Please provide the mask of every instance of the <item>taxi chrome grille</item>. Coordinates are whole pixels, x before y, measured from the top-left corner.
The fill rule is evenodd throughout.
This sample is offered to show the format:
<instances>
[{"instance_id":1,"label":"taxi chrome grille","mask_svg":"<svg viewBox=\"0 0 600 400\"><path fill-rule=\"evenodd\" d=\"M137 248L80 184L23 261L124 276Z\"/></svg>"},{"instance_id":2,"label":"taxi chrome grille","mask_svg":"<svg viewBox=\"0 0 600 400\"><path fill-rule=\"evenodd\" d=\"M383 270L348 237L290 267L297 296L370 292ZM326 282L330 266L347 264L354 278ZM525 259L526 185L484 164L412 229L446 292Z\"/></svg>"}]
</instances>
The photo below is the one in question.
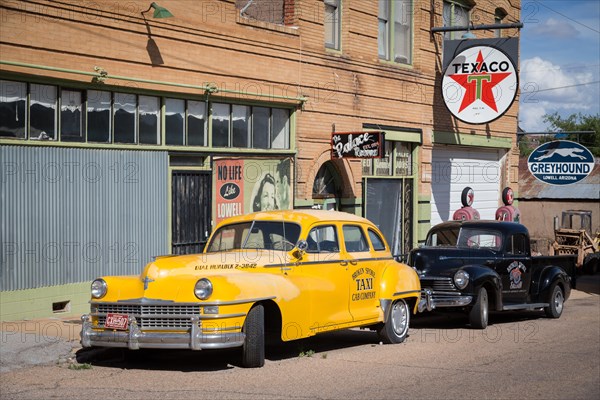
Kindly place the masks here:
<instances>
[{"instance_id":1,"label":"taxi chrome grille","mask_svg":"<svg viewBox=\"0 0 600 400\"><path fill-rule=\"evenodd\" d=\"M136 318L138 325L141 329L164 329L168 330L185 329L190 329L192 325L192 317L200 314L201 306L192 304L128 304L106 303L91 304L91 315L98 317L98 327L104 327L107 313L125 314Z\"/></svg>"},{"instance_id":2,"label":"taxi chrome grille","mask_svg":"<svg viewBox=\"0 0 600 400\"><path fill-rule=\"evenodd\" d=\"M430 289L436 292L458 292L458 290L453 283L452 278L420 278L422 289Z\"/></svg>"}]
</instances>

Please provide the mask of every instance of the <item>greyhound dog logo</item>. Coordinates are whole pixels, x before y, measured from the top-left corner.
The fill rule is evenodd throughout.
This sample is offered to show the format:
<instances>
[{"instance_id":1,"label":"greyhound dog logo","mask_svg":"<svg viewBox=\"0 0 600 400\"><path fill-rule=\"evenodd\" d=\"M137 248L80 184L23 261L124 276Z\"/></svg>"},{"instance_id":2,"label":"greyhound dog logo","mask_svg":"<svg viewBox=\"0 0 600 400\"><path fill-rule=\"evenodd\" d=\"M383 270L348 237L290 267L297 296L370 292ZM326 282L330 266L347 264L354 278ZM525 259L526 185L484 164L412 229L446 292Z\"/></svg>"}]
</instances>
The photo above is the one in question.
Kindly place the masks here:
<instances>
[{"instance_id":1,"label":"greyhound dog logo","mask_svg":"<svg viewBox=\"0 0 600 400\"><path fill-rule=\"evenodd\" d=\"M585 151L584 149L576 148L556 148L554 149L548 149L543 151L545 154L539 157L535 157L535 161L539 161L550 158L555 154L556 154L565 158L570 157L579 159L586 160L586 157L576 153L584 153Z\"/></svg>"}]
</instances>

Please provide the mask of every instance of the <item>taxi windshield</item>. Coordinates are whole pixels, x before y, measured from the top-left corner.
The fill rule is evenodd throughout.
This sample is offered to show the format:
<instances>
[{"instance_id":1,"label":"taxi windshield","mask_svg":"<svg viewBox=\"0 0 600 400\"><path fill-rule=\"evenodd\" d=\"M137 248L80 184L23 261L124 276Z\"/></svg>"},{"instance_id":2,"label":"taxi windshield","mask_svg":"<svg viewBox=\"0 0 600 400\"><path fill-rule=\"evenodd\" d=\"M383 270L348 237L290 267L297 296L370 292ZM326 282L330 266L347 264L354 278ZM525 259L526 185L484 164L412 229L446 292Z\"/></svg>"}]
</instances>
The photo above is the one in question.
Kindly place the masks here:
<instances>
[{"instance_id":1,"label":"taxi windshield","mask_svg":"<svg viewBox=\"0 0 600 400\"><path fill-rule=\"evenodd\" d=\"M301 230L300 226L294 223L279 221L255 221L246 222L227 225L220 228L213 236L207 247L207 252L215 252L246 249L275 250L289 251L293 249L298 240Z\"/></svg>"}]
</instances>

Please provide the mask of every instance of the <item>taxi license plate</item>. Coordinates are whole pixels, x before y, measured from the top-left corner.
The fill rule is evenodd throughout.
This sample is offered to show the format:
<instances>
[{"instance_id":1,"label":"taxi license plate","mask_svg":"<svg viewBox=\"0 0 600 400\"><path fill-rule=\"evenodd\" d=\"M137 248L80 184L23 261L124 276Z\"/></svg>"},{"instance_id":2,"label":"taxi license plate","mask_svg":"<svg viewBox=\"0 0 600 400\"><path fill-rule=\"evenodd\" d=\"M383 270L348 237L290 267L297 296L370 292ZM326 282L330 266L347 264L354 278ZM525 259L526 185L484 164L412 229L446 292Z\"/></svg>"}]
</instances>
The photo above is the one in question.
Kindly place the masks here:
<instances>
[{"instance_id":1,"label":"taxi license plate","mask_svg":"<svg viewBox=\"0 0 600 400\"><path fill-rule=\"evenodd\" d=\"M105 328L112 329L123 330L127 330L128 326L128 315L124 314L108 313L106 317L105 324Z\"/></svg>"}]
</instances>

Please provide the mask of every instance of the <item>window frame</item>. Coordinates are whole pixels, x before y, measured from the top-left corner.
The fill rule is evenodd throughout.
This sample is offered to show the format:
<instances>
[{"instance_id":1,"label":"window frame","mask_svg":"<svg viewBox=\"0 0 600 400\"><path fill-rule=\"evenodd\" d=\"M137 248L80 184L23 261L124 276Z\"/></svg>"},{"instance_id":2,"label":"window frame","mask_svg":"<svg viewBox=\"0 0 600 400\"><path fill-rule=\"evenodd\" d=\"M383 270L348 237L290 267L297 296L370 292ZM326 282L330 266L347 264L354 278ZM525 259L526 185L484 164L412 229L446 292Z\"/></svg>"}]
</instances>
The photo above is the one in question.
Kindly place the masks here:
<instances>
[{"instance_id":1,"label":"window frame","mask_svg":"<svg viewBox=\"0 0 600 400\"><path fill-rule=\"evenodd\" d=\"M342 0L324 0L324 43L326 48L332 50L341 51L341 28L342 6ZM333 36L333 41L328 41L328 32L327 25L330 24L332 25L331 32ZM328 16L332 15L333 19L328 23ZM334 12L328 13L328 7L333 9Z\"/></svg>"},{"instance_id":2,"label":"window frame","mask_svg":"<svg viewBox=\"0 0 600 400\"><path fill-rule=\"evenodd\" d=\"M161 139L162 135L162 100L160 96L142 95L138 95L138 106L137 125L138 135L136 144L144 146L147 145L151 146L154 145L160 145L162 141ZM142 122L141 124L142 114L141 110L142 104L141 97L148 98L153 98L157 100L157 112L158 110L157 119L157 125L156 140L154 143L142 142Z\"/></svg>"},{"instance_id":3,"label":"window frame","mask_svg":"<svg viewBox=\"0 0 600 400\"><path fill-rule=\"evenodd\" d=\"M113 144L113 110L113 96L111 91L92 89L86 89L85 114L86 125L85 128L85 142L88 143L109 144ZM99 99L102 94L107 94L109 103L108 108L103 111L108 111L107 121L108 125L107 139L104 141L90 140L90 122L91 118L89 117L90 109L90 92L95 92L100 94ZM102 104L101 100L94 104Z\"/></svg>"},{"instance_id":4,"label":"window frame","mask_svg":"<svg viewBox=\"0 0 600 400\"><path fill-rule=\"evenodd\" d=\"M413 12L414 8L414 0L379 0L378 17L378 56L380 60L402 65L413 65L413 57L414 18ZM404 27L408 31L406 54L399 54L400 46L401 41L396 40L397 33ZM400 10L401 21L397 21L397 11ZM407 12L403 10L406 7L410 9ZM383 47L384 53L380 51ZM405 16L409 17L404 21Z\"/></svg>"},{"instance_id":5,"label":"window frame","mask_svg":"<svg viewBox=\"0 0 600 400\"><path fill-rule=\"evenodd\" d=\"M41 83L30 83L28 86L28 96L29 100L28 105L28 118L27 122L28 138L30 140L59 142L59 87L56 85ZM53 88L54 92L54 97L53 108L54 112L53 123L53 136L48 135L46 131L42 130L41 131L38 137L32 137L32 117L35 113L31 111L34 104L45 104L39 100L34 100L34 93L38 93L31 90L35 86L40 88ZM39 99L48 98L46 94L39 94ZM42 137L42 133L46 133L46 137Z\"/></svg>"},{"instance_id":6,"label":"window frame","mask_svg":"<svg viewBox=\"0 0 600 400\"><path fill-rule=\"evenodd\" d=\"M456 8L458 7L461 9L466 11L466 22L465 26L469 26L471 23L471 14L475 4L471 2L464 0L443 0L442 11L442 18L444 27L449 27L460 26L456 24ZM446 40L452 40L461 39L462 35L468 31L452 31L443 33ZM449 6L449 12L450 22L446 21L445 12L447 6Z\"/></svg>"},{"instance_id":7,"label":"window frame","mask_svg":"<svg viewBox=\"0 0 600 400\"><path fill-rule=\"evenodd\" d=\"M30 81L11 79L2 79L2 110L8 122L17 118L19 122L5 125L0 140L4 142L39 140L69 143L80 143L94 147L103 146L148 148L153 147L177 148L188 147L205 151L213 148L239 150L260 150L277 153L293 151L292 142L294 123L294 109L285 105L255 102L212 102L207 98L188 97L179 95L167 96L163 92L145 91L134 91L130 92L74 84L54 84L36 80ZM248 110L247 124L249 124L248 143L245 147L232 147L232 112L236 108ZM168 101L182 102L177 104L176 111L183 116L183 137L176 143L167 143L166 110ZM80 113L80 135L65 135L63 121L70 92L81 94L76 106ZM214 108L221 104L227 111L227 145L214 146ZM263 110L262 128L259 132L252 126L255 112L259 109ZM156 117L156 125L154 119L144 126L142 112ZM141 135L143 126L150 127L145 136ZM51 132L49 136L38 137L42 131ZM262 145L257 147L257 133ZM156 126L156 139L153 132ZM193 118L195 123L189 123ZM34 110L32 120L32 106Z\"/></svg>"},{"instance_id":8,"label":"window frame","mask_svg":"<svg viewBox=\"0 0 600 400\"><path fill-rule=\"evenodd\" d=\"M85 91L83 90L75 89L67 87L61 87L60 90L59 102L60 106L59 115L59 121L60 141L67 142L86 142L86 127L85 116L87 112L86 99ZM64 131L65 127L63 115L64 109L66 107L65 102L65 92L70 92L79 94L79 135L65 135ZM85 107L86 112L83 111Z\"/></svg>"},{"instance_id":9,"label":"window frame","mask_svg":"<svg viewBox=\"0 0 600 400\"><path fill-rule=\"evenodd\" d=\"M318 225L311 228L306 237L307 243L309 243L309 239L312 232L315 231L317 232L316 237L317 235L316 241L315 239L316 250L311 249L308 245L306 252L310 254L316 254L323 253L334 254L340 252L340 244L338 230L336 224L321 224L323 225ZM320 235L320 231L331 227L335 239L329 241L333 242L338 251L330 251L321 249L321 244L326 240L321 240Z\"/></svg>"},{"instance_id":10,"label":"window frame","mask_svg":"<svg viewBox=\"0 0 600 400\"><path fill-rule=\"evenodd\" d=\"M9 127L0 126L0 138L3 138L19 140L29 140L28 135L29 129L28 125L29 109L29 85L27 82L4 79L0 79L0 99L6 98L8 100L10 95L13 95L18 99L10 103L15 103L14 111L15 115L14 120L20 123L15 128L15 136L3 135L1 133L1 129ZM16 85L18 93L12 93L8 91L11 85ZM19 105L22 101L22 115L19 115ZM7 102L2 101L0 104L10 104Z\"/></svg>"},{"instance_id":11,"label":"window frame","mask_svg":"<svg viewBox=\"0 0 600 400\"><path fill-rule=\"evenodd\" d=\"M502 8L499 7L495 9L494 16L494 23L497 24L502 24L504 19L508 16L507 12ZM502 30L503 29L498 28L494 29L494 37L497 38L501 38L502 36Z\"/></svg>"},{"instance_id":12,"label":"window frame","mask_svg":"<svg viewBox=\"0 0 600 400\"><path fill-rule=\"evenodd\" d=\"M112 142L110 143L125 145L134 145L138 143L138 103L138 95L136 94L121 92L112 92L112 101L111 105L112 111ZM133 130L133 141L117 141L117 134L116 111L117 113L116 100L118 95L132 96L132 98L135 98L135 104L133 114L134 115L133 122L134 123Z\"/></svg>"},{"instance_id":13,"label":"window frame","mask_svg":"<svg viewBox=\"0 0 600 400\"><path fill-rule=\"evenodd\" d=\"M368 229L368 234L372 249L375 251L384 251L387 249L386 244L386 242L384 241L382 236L377 232L371 228ZM373 236L376 238L383 247L375 246L375 241L373 240Z\"/></svg>"},{"instance_id":14,"label":"window frame","mask_svg":"<svg viewBox=\"0 0 600 400\"><path fill-rule=\"evenodd\" d=\"M351 224L344 224L342 227L342 231L344 239L344 248L347 253L358 253L371 251L370 243L365 234L363 227L359 225ZM347 237L346 228L352 228L352 229L356 228L360 232L362 244L366 247L361 250L350 250L348 247L348 242Z\"/></svg>"}]
</instances>

